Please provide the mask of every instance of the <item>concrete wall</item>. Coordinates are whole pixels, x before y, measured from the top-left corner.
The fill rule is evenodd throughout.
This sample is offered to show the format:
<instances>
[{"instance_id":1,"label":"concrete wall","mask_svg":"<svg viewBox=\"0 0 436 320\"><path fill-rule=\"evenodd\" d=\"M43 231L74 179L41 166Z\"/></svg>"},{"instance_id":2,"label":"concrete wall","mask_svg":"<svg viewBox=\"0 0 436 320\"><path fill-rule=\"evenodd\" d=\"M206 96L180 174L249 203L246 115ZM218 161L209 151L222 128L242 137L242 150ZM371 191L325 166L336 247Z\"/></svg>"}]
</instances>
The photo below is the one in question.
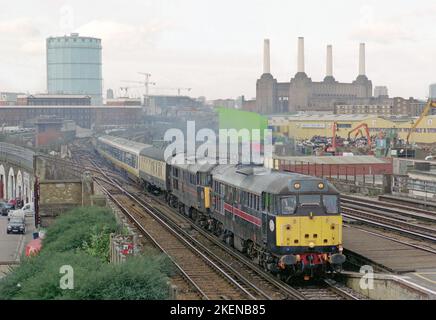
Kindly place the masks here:
<instances>
[{"instance_id":1,"label":"concrete wall","mask_svg":"<svg viewBox=\"0 0 436 320\"><path fill-rule=\"evenodd\" d=\"M71 209L82 205L82 183L79 179L78 181L46 181L40 182L39 216L41 221L41 225L45 227L51 224L54 218L61 214L66 212Z\"/></svg>"},{"instance_id":2,"label":"concrete wall","mask_svg":"<svg viewBox=\"0 0 436 320\"><path fill-rule=\"evenodd\" d=\"M426 300L435 299L436 297L427 291L419 288L410 283L408 283L400 278L390 275L374 275L373 289L362 289L360 285L362 275L355 274L357 275L347 275L346 284L355 291L360 293L374 300Z\"/></svg>"},{"instance_id":3,"label":"concrete wall","mask_svg":"<svg viewBox=\"0 0 436 320\"><path fill-rule=\"evenodd\" d=\"M39 205L39 220L42 226L46 226L50 224L55 217L77 206L87 206L92 204L91 200L93 192L93 185L92 178L89 172L81 173L72 169L68 164L62 163L62 160L54 158L37 156L34 160L35 168L35 174L39 180L39 188L40 192Z\"/></svg>"},{"instance_id":4,"label":"concrete wall","mask_svg":"<svg viewBox=\"0 0 436 320\"><path fill-rule=\"evenodd\" d=\"M75 180L71 181L44 181L40 182L40 206L41 210L44 205L57 205L62 204L71 205L69 204L77 205L82 204L82 182L79 180Z\"/></svg>"}]
</instances>

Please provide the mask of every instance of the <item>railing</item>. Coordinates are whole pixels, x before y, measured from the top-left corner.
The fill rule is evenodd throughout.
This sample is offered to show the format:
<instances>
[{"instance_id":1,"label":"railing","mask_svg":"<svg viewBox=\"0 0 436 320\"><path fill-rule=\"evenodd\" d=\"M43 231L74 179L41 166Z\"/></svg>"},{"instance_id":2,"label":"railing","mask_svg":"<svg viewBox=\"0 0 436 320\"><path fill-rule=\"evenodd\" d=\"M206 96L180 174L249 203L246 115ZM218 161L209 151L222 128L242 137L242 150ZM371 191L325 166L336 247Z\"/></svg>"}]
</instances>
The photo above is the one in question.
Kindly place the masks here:
<instances>
[{"instance_id":1,"label":"railing","mask_svg":"<svg viewBox=\"0 0 436 320\"><path fill-rule=\"evenodd\" d=\"M274 167L281 170L303 174L307 175L320 177L343 182L347 182L356 185L379 187L383 185L383 178L384 174L389 174L387 169L385 173L382 169L374 170L369 164L368 166L362 165L357 166L352 164L319 164L310 162L298 161L289 161L283 160L279 161L275 160Z\"/></svg>"}]
</instances>

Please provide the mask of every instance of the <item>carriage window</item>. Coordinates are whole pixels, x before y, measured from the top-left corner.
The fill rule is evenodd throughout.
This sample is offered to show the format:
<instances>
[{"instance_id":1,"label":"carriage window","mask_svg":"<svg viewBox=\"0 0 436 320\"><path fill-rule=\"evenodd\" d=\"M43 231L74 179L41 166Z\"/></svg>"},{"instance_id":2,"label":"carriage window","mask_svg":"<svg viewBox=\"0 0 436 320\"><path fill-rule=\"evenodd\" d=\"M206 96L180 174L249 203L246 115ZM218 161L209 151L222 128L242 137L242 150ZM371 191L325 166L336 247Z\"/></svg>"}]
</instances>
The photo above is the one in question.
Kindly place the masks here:
<instances>
[{"instance_id":1,"label":"carriage window","mask_svg":"<svg viewBox=\"0 0 436 320\"><path fill-rule=\"evenodd\" d=\"M326 212L329 213L339 213L338 203L338 199L337 196L333 195L324 195L323 198L323 203L326 209Z\"/></svg>"},{"instance_id":2,"label":"carriage window","mask_svg":"<svg viewBox=\"0 0 436 320\"><path fill-rule=\"evenodd\" d=\"M281 214L286 215L294 214L297 205L297 201L296 196L288 196L290 197L281 198Z\"/></svg>"},{"instance_id":3,"label":"carriage window","mask_svg":"<svg viewBox=\"0 0 436 320\"><path fill-rule=\"evenodd\" d=\"M299 197L299 201L300 205L320 205L321 197L320 195L300 195Z\"/></svg>"}]
</instances>

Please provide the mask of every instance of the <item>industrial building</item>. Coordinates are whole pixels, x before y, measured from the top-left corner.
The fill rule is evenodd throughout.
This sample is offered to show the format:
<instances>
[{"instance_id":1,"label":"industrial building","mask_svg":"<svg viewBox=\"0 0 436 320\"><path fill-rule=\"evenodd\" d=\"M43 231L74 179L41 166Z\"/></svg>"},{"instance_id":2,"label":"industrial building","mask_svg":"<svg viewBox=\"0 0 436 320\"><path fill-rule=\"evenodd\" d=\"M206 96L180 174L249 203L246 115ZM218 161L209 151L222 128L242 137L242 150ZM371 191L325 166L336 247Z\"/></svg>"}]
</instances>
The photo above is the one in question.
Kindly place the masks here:
<instances>
[{"instance_id":1,"label":"industrial building","mask_svg":"<svg viewBox=\"0 0 436 320\"><path fill-rule=\"evenodd\" d=\"M82 106L91 105L91 97L86 95L52 95L40 94L38 95L21 95L17 97L17 105L30 105L41 106L48 105L77 106Z\"/></svg>"},{"instance_id":2,"label":"industrial building","mask_svg":"<svg viewBox=\"0 0 436 320\"><path fill-rule=\"evenodd\" d=\"M24 93L10 92L0 92L0 106L16 105L18 96L23 95L24 95Z\"/></svg>"},{"instance_id":3,"label":"industrial building","mask_svg":"<svg viewBox=\"0 0 436 320\"><path fill-rule=\"evenodd\" d=\"M388 92L388 88L385 86L376 86L374 89L374 97L387 97L389 96Z\"/></svg>"},{"instance_id":4,"label":"industrial building","mask_svg":"<svg viewBox=\"0 0 436 320\"><path fill-rule=\"evenodd\" d=\"M109 106L140 106L142 105L141 100L140 98L136 99L137 98L117 98L115 99L107 99L106 101L106 105Z\"/></svg>"},{"instance_id":5,"label":"industrial building","mask_svg":"<svg viewBox=\"0 0 436 320\"><path fill-rule=\"evenodd\" d=\"M48 94L55 95L65 94L72 95L89 95L92 99L92 105L102 105L102 50L101 39L89 37L81 37L78 33L74 33L69 36L55 37L50 37L46 40L47 58L47 86Z\"/></svg>"},{"instance_id":6,"label":"industrial building","mask_svg":"<svg viewBox=\"0 0 436 320\"><path fill-rule=\"evenodd\" d=\"M393 116L401 116L414 117L420 115L425 107L426 101L416 99L412 97L407 99L399 97L390 98L386 96L380 95L371 99L371 104L352 104L348 105L338 104L334 106L334 114L355 114L370 115Z\"/></svg>"},{"instance_id":7,"label":"industrial building","mask_svg":"<svg viewBox=\"0 0 436 320\"><path fill-rule=\"evenodd\" d=\"M6 106L0 108L0 122L6 126L18 126L35 121L39 116L55 116L65 120L73 120L79 126L83 128L89 129L94 126L115 125L133 125L137 124L141 121L142 111L142 106L59 106Z\"/></svg>"},{"instance_id":8,"label":"industrial building","mask_svg":"<svg viewBox=\"0 0 436 320\"><path fill-rule=\"evenodd\" d=\"M304 38L300 37L298 40L298 67L297 72L290 82L278 82L273 76L270 71L270 44L269 39L265 39L264 44L264 56L263 75L257 80L256 89L256 111L263 114L286 113L288 112L293 113L300 111L316 111L333 112L335 104L366 104L370 103L373 88L372 83L366 76L365 55L365 44L361 43L359 49L359 73L356 79L350 83L345 83L339 82L334 78L333 71L333 60L332 45L327 45L327 60L326 75L323 81L319 82L313 81L305 72L304 47Z\"/></svg>"},{"instance_id":9,"label":"industrial building","mask_svg":"<svg viewBox=\"0 0 436 320\"><path fill-rule=\"evenodd\" d=\"M383 117L371 115L309 115L300 114L288 116L271 116L269 119L269 126L276 135L280 135L299 140L309 139L315 136L333 137L333 126L335 122L338 128L336 135L343 138L348 138L348 133L353 129L363 123L367 123L371 135L376 135L382 131L386 132L393 129L398 133L398 137L405 140L412 125L417 119L408 117ZM436 142L436 114L424 117L409 140L412 142L430 144Z\"/></svg>"}]
</instances>

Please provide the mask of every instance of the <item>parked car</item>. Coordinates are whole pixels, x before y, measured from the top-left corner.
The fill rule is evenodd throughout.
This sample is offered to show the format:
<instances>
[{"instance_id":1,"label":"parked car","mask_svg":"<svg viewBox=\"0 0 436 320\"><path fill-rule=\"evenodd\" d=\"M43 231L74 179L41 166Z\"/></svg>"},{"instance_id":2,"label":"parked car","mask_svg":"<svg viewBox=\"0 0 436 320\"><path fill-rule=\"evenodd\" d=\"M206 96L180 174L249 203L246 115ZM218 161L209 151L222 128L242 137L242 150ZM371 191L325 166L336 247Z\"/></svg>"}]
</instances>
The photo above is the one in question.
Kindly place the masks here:
<instances>
[{"instance_id":1,"label":"parked car","mask_svg":"<svg viewBox=\"0 0 436 320\"><path fill-rule=\"evenodd\" d=\"M15 207L17 202L17 199L10 199L8 202L8 204L12 205L15 209Z\"/></svg>"},{"instance_id":2,"label":"parked car","mask_svg":"<svg viewBox=\"0 0 436 320\"><path fill-rule=\"evenodd\" d=\"M17 210L10 210L8 216L20 216L24 217L29 216L33 216L34 214L34 204L32 203L27 203L21 208Z\"/></svg>"},{"instance_id":3,"label":"parked car","mask_svg":"<svg viewBox=\"0 0 436 320\"><path fill-rule=\"evenodd\" d=\"M7 226L7 234L15 233L20 234L18 233L25 234L25 220L19 217L13 217L9 219Z\"/></svg>"},{"instance_id":4,"label":"parked car","mask_svg":"<svg viewBox=\"0 0 436 320\"><path fill-rule=\"evenodd\" d=\"M5 216L7 216L12 207L10 204L4 202L0 202L0 215Z\"/></svg>"}]
</instances>

